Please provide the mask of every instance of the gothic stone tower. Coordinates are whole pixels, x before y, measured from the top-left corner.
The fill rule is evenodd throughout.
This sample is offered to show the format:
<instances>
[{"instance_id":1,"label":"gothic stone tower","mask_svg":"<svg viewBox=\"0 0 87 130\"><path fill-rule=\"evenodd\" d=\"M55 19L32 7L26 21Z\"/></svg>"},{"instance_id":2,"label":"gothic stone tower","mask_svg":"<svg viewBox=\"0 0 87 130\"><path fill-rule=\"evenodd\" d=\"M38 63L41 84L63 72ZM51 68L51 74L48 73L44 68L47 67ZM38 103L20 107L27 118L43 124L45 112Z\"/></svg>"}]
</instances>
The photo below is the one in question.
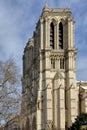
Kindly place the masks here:
<instances>
[{"instance_id":1,"label":"gothic stone tower","mask_svg":"<svg viewBox=\"0 0 87 130\"><path fill-rule=\"evenodd\" d=\"M28 128L31 130L37 129L38 130L64 130L71 125L78 113L78 97L76 89L76 57L77 51L74 45L74 20L72 16L71 17L71 12L69 8L63 9L50 9L46 4L43 9L42 13L36 27L36 31L34 32L33 36L29 41L26 46L24 53L23 60L23 98L28 100L27 101L25 100L27 108L27 114L29 122L30 127Z\"/></svg>"}]
</instances>

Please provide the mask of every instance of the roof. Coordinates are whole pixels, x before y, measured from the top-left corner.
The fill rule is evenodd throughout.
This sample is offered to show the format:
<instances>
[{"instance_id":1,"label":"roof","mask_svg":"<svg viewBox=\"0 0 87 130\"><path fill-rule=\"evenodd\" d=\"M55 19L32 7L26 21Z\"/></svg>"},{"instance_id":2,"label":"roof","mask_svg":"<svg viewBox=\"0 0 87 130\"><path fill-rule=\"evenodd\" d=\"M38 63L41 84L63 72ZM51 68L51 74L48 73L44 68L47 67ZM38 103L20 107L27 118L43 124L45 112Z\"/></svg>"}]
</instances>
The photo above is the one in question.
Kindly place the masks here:
<instances>
[{"instance_id":1,"label":"roof","mask_svg":"<svg viewBox=\"0 0 87 130\"><path fill-rule=\"evenodd\" d=\"M86 90L87 90L87 86L79 86L82 88Z\"/></svg>"}]
</instances>

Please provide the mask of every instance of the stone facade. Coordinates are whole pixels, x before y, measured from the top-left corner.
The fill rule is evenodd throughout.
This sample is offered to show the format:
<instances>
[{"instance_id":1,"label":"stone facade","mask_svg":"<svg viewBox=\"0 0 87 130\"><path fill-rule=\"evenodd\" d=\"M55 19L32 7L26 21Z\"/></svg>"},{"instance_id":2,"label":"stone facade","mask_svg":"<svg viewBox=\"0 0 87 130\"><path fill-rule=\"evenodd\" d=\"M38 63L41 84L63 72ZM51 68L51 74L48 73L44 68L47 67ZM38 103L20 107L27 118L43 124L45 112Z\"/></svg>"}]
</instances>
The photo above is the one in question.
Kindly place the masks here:
<instances>
[{"instance_id":1,"label":"stone facade","mask_svg":"<svg viewBox=\"0 0 87 130\"><path fill-rule=\"evenodd\" d=\"M77 82L77 87L78 89L77 88L78 92L79 101L78 99L79 106L78 109L79 107L78 112L81 113L81 112L85 113L83 112L87 113L87 82L79 81L81 82Z\"/></svg>"},{"instance_id":2,"label":"stone facade","mask_svg":"<svg viewBox=\"0 0 87 130\"><path fill-rule=\"evenodd\" d=\"M75 48L74 41L74 20L71 14L71 10L68 8L59 9L55 9L49 8L46 4L42 11L42 13L37 24L36 29L33 34L33 36L28 42L24 50L23 61L23 65L22 92L21 123L20 125L22 130L64 130L68 128L74 121L79 112L83 111L87 111L81 103L78 102L80 101L79 94L81 90L85 87L81 87L82 83L76 81L76 61L77 49ZM87 105L87 101L84 102L86 103L82 103ZM85 90L84 89L83 96L85 92ZM80 105L81 109L79 107Z\"/></svg>"}]
</instances>

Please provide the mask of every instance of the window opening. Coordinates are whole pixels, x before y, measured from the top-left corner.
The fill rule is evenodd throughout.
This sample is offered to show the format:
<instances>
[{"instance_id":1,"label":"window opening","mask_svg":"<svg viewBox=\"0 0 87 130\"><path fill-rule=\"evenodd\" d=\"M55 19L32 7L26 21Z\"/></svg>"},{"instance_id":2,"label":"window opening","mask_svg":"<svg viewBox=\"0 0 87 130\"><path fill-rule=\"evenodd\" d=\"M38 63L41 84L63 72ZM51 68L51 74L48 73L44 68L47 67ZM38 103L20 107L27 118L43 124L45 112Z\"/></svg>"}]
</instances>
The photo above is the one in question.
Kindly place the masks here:
<instances>
[{"instance_id":1,"label":"window opening","mask_svg":"<svg viewBox=\"0 0 87 130\"><path fill-rule=\"evenodd\" d=\"M64 69L64 58L61 58L60 61L60 69Z\"/></svg>"},{"instance_id":2,"label":"window opening","mask_svg":"<svg viewBox=\"0 0 87 130\"><path fill-rule=\"evenodd\" d=\"M63 26L61 22L59 24L59 49L63 49Z\"/></svg>"},{"instance_id":3,"label":"window opening","mask_svg":"<svg viewBox=\"0 0 87 130\"><path fill-rule=\"evenodd\" d=\"M51 68L54 69L55 69L55 60L51 59Z\"/></svg>"},{"instance_id":4,"label":"window opening","mask_svg":"<svg viewBox=\"0 0 87 130\"><path fill-rule=\"evenodd\" d=\"M50 25L50 45L53 50L54 48L54 26L52 22Z\"/></svg>"}]
</instances>

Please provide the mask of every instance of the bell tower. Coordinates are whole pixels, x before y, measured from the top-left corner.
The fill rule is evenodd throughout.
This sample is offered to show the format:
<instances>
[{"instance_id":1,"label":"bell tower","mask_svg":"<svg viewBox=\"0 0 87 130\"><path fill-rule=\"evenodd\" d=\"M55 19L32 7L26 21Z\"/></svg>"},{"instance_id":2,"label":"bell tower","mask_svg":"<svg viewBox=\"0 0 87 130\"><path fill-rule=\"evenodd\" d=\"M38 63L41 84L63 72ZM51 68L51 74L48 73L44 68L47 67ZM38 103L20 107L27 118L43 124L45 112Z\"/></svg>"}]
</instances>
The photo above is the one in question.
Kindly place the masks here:
<instances>
[{"instance_id":1,"label":"bell tower","mask_svg":"<svg viewBox=\"0 0 87 130\"><path fill-rule=\"evenodd\" d=\"M42 117L42 122L44 122L44 126L46 130L50 129L49 128L50 126L51 130L53 128L60 130L65 130L65 127L69 127L72 123L77 115L78 104L77 103L78 98L76 90L76 59L77 49L75 48L74 41L74 23L75 23L73 18L71 15L71 11L69 8L61 9L55 9L49 8L47 3L43 9L40 19L40 54L41 60L40 65L41 69L40 74L42 75L41 78L41 82L42 90L44 90L41 95L44 95L44 99L42 104L43 112L41 112Z\"/></svg>"},{"instance_id":2,"label":"bell tower","mask_svg":"<svg viewBox=\"0 0 87 130\"><path fill-rule=\"evenodd\" d=\"M76 59L77 49L75 48L74 41L74 20L71 14L71 10L68 8L49 8L47 4L43 7L42 13L36 26L36 30L34 31L33 36L28 42L24 50L23 61L23 81L22 79L23 87L22 94L23 98L22 105L23 109L21 110L25 111L25 120L23 115L24 122L23 127L27 124L29 124L29 129L32 130L65 130L69 127L70 127L72 123L75 119L78 114L78 95L77 91L76 74ZM26 108L26 112L25 110L24 108Z\"/></svg>"}]
</instances>

